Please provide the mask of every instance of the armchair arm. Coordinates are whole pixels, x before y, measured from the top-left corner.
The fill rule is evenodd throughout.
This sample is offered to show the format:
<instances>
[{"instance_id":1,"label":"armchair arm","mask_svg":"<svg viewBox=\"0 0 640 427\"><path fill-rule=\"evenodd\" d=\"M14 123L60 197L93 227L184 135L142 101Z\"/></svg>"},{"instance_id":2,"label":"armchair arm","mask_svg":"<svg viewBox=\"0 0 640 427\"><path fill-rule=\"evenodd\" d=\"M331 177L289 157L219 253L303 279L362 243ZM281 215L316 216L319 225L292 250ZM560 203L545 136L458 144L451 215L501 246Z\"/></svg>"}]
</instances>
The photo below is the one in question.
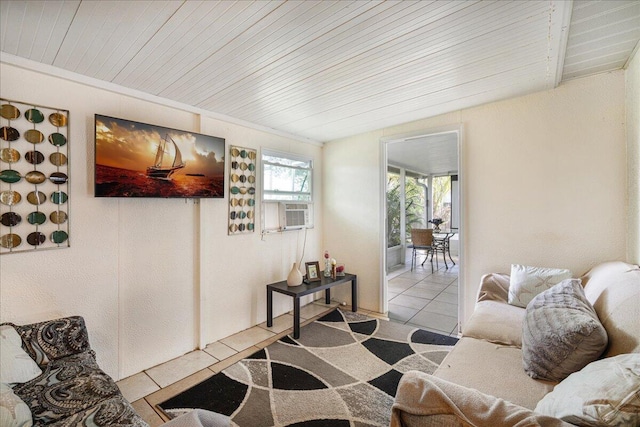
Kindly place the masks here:
<instances>
[{"instance_id":1,"label":"armchair arm","mask_svg":"<svg viewBox=\"0 0 640 427\"><path fill-rule=\"evenodd\" d=\"M492 273L482 276L480 286L477 297L477 302L489 300L504 302L508 302L508 296L510 281L510 277L508 274L498 273Z\"/></svg>"},{"instance_id":2,"label":"armchair arm","mask_svg":"<svg viewBox=\"0 0 640 427\"><path fill-rule=\"evenodd\" d=\"M27 325L15 326L23 341L23 346L27 352L36 362L41 367L45 366L51 361L67 356L80 353L90 349L87 329L83 318L79 316L73 316L64 318L46 321Z\"/></svg>"},{"instance_id":3,"label":"armchair arm","mask_svg":"<svg viewBox=\"0 0 640 427\"><path fill-rule=\"evenodd\" d=\"M464 426L496 426L529 427L534 426L557 427L565 427L570 425L558 419L542 415L504 400L447 381L418 371L410 371L403 376L399 384L394 404L392 408L391 427Z\"/></svg>"}]
</instances>

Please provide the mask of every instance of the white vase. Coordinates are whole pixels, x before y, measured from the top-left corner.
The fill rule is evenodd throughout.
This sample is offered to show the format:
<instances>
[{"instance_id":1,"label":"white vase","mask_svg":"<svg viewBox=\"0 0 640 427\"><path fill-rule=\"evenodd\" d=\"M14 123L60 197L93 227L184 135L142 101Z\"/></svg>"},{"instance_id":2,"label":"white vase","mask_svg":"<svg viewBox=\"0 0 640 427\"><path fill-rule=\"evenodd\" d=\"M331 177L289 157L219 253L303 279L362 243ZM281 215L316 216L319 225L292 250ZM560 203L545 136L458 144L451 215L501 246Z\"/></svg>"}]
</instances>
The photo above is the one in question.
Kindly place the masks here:
<instances>
[{"instance_id":1,"label":"white vase","mask_svg":"<svg viewBox=\"0 0 640 427\"><path fill-rule=\"evenodd\" d=\"M297 267L297 263L293 263L292 269L291 270L287 278L287 285L291 287L301 285L303 281L303 277L301 273L298 269Z\"/></svg>"}]
</instances>

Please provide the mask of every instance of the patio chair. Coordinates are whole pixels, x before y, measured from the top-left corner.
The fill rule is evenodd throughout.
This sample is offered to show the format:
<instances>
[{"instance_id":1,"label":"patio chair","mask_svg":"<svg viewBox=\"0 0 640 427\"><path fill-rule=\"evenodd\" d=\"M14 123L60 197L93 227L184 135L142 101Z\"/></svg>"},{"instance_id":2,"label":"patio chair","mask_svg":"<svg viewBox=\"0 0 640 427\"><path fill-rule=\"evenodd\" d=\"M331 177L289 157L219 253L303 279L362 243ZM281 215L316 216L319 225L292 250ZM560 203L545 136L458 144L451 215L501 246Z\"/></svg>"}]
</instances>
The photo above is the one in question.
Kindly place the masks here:
<instances>
[{"instance_id":1,"label":"patio chair","mask_svg":"<svg viewBox=\"0 0 640 427\"><path fill-rule=\"evenodd\" d=\"M432 273L433 271L433 255L434 251L433 242L433 229L411 229L412 248L413 246L412 254L411 271L413 271L416 261L418 251L426 252L425 260L421 264L423 266L430 254L431 256L431 261Z\"/></svg>"}]
</instances>

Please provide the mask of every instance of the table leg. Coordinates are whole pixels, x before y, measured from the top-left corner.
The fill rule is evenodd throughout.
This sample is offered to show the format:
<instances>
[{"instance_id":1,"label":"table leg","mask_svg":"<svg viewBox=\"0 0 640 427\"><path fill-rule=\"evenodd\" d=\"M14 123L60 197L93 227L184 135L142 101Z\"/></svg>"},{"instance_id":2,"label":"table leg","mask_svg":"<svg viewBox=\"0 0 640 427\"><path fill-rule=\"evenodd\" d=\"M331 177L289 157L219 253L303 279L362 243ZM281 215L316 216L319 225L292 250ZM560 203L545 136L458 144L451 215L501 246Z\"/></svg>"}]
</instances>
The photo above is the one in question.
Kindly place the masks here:
<instances>
[{"instance_id":1,"label":"table leg","mask_svg":"<svg viewBox=\"0 0 640 427\"><path fill-rule=\"evenodd\" d=\"M352 282L352 312L356 312L358 307L357 294L357 277L354 277L351 282Z\"/></svg>"},{"instance_id":2,"label":"table leg","mask_svg":"<svg viewBox=\"0 0 640 427\"><path fill-rule=\"evenodd\" d=\"M300 298L294 296L294 339L299 339L300 335Z\"/></svg>"},{"instance_id":3,"label":"table leg","mask_svg":"<svg viewBox=\"0 0 640 427\"><path fill-rule=\"evenodd\" d=\"M448 269L448 264L446 260L447 255L446 252L446 242L444 239L441 244L442 253L443 255L443 259L445 264L445 268Z\"/></svg>"},{"instance_id":4,"label":"table leg","mask_svg":"<svg viewBox=\"0 0 640 427\"><path fill-rule=\"evenodd\" d=\"M455 261L452 258L450 252L450 238L454 236L452 234L447 240L447 251L450 259L453 264L454 265L455 265Z\"/></svg>"},{"instance_id":5,"label":"table leg","mask_svg":"<svg viewBox=\"0 0 640 427\"><path fill-rule=\"evenodd\" d=\"M325 302L328 306L331 303L330 288L329 288L325 290Z\"/></svg>"},{"instance_id":6,"label":"table leg","mask_svg":"<svg viewBox=\"0 0 640 427\"><path fill-rule=\"evenodd\" d=\"M272 327L273 323L273 312L272 303L273 291L269 289L267 289L267 327Z\"/></svg>"}]
</instances>

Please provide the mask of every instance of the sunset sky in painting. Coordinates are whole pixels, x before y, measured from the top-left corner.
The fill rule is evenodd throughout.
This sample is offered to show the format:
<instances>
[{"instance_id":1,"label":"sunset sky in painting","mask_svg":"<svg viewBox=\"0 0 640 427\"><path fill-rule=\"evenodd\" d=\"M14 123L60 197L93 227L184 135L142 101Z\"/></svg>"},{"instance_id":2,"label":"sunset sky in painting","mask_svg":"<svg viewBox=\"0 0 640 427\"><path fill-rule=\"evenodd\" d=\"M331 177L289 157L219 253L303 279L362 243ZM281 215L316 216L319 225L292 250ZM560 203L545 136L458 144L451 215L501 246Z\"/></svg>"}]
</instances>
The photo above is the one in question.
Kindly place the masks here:
<instances>
[{"instance_id":1,"label":"sunset sky in painting","mask_svg":"<svg viewBox=\"0 0 640 427\"><path fill-rule=\"evenodd\" d=\"M147 167L153 165L158 144L167 133L178 146L186 166L175 173L182 174L203 174L207 176L212 176L224 174L224 156L225 150L224 139L200 134L98 115L96 115L96 164L138 171L146 171Z\"/></svg>"}]
</instances>

